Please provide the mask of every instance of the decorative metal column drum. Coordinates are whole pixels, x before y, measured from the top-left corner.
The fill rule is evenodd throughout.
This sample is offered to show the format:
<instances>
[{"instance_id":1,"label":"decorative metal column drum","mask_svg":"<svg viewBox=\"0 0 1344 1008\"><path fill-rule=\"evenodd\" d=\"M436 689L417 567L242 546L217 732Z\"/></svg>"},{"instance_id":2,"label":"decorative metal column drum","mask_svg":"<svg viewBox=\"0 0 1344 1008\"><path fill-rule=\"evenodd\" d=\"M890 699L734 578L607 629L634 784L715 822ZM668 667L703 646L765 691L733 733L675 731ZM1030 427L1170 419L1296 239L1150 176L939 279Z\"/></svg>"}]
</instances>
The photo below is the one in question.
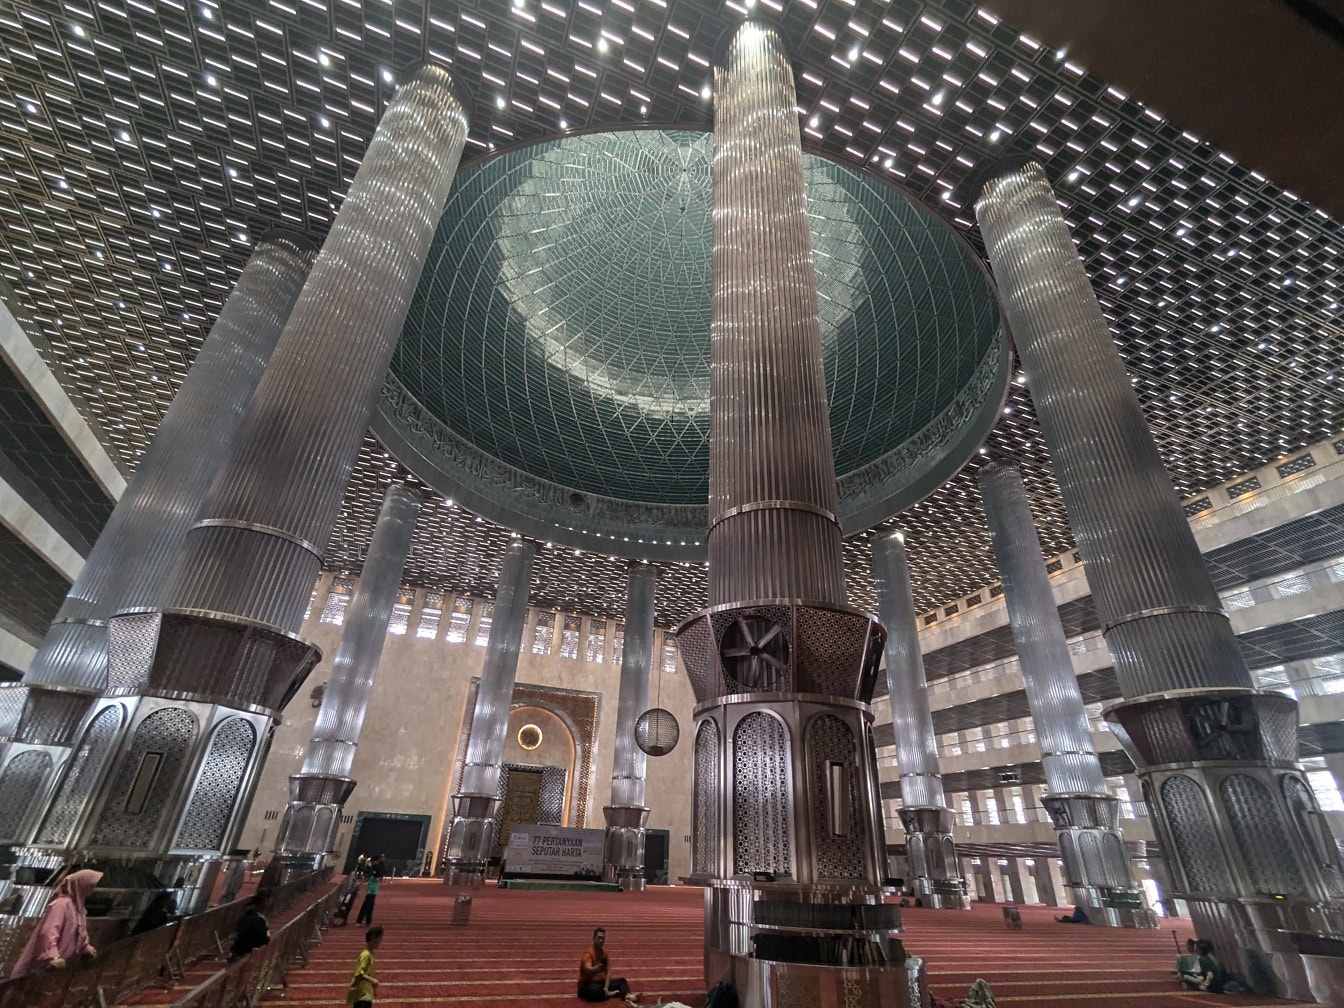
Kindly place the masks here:
<instances>
[{"instance_id":1,"label":"decorative metal column drum","mask_svg":"<svg viewBox=\"0 0 1344 1008\"><path fill-rule=\"evenodd\" d=\"M370 694L374 682L420 508L419 496L403 485L394 483L387 488L352 601L346 612L345 625L307 751L299 773L289 777L290 798L277 837L275 853L284 860L286 870L316 870L333 848L343 806L357 784L350 774Z\"/></svg>"},{"instance_id":2,"label":"decorative metal column drum","mask_svg":"<svg viewBox=\"0 0 1344 1008\"><path fill-rule=\"evenodd\" d=\"M195 911L208 895L223 852L235 846L277 718L320 657L316 647L296 636L352 468L465 142L468 108L445 69L426 65L408 78L386 110L185 545L158 607L118 612L109 622L108 687L85 721L79 747L37 835L38 843L78 852L81 859L132 865L169 884L182 881L179 909Z\"/></svg>"},{"instance_id":3,"label":"decorative metal column drum","mask_svg":"<svg viewBox=\"0 0 1344 1008\"><path fill-rule=\"evenodd\" d=\"M872 549L880 617L887 629L886 662L888 689L897 754L902 805L900 815L906 834L908 872L905 883L926 906L951 909L970 909L970 898L952 836L954 815L946 803L920 645L916 615L903 536L894 531L875 540Z\"/></svg>"},{"instance_id":4,"label":"decorative metal column drum","mask_svg":"<svg viewBox=\"0 0 1344 1008\"><path fill-rule=\"evenodd\" d=\"M502 561L489 640L471 724L466 757L459 791L452 796L452 813L444 845L444 883L451 885L479 888L484 882L486 867L495 845L496 824L504 796L501 792L501 771L519 654L527 619L532 567L537 551L536 542L520 539L511 543Z\"/></svg>"},{"instance_id":5,"label":"decorative metal column drum","mask_svg":"<svg viewBox=\"0 0 1344 1008\"><path fill-rule=\"evenodd\" d=\"M1106 713L1143 781L1144 795L1181 897L1188 902L1198 931L1260 992L1339 1005L1344 983L1344 868L1299 764L1295 699L1256 688L1207 571L1042 167L1030 162L1003 168L980 193L975 210L1024 367L1124 698Z\"/></svg>"},{"instance_id":6,"label":"decorative metal column drum","mask_svg":"<svg viewBox=\"0 0 1344 1008\"><path fill-rule=\"evenodd\" d=\"M1063 627L1048 576L1021 475L1015 467L992 462L981 469L978 476L1031 715L1040 744L1044 773L1050 794L1042 800L1056 829L1066 883L1073 903L1085 907L1091 923L1116 926L1156 928L1158 921L1134 880L1129 857L1119 827L1119 800L1108 792L1091 733Z\"/></svg>"},{"instance_id":7,"label":"decorative metal column drum","mask_svg":"<svg viewBox=\"0 0 1344 1008\"><path fill-rule=\"evenodd\" d=\"M191 526L298 297L316 250L306 237L277 229L266 234L257 244L174 399L38 649L22 684L0 687L0 842L27 843L32 837L54 779L66 761L86 712L107 681L107 619L120 608L158 604Z\"/></svg>"},{"instance_id":8,"label":"decorative metal column drum","mask_svg":"<svg viewBox=\"0 0 1344 1008\"><path fill-rule=\"evenodd\" d=\"M735 31L715 72L715 117L709 551L710 607L678 627L677 642L697 699L694 728L693 881L706 887L705 981L734 983L745 1006L840 1004L861 1006L921 1004L922 962L905 956L898 939L899 910L883 903L884 853L869 705L885 634L874 618L845 604L834 468L794 86L789 61L776 29L750 21Z\"/></svg>"},{"instance_id":9,"label":"decorative metal column drum","mask_svg":"<svg viewBox=\"0 0 1344 1008\"><path fill-rule=\"evenodd\" d=\"M642 891L645 887L645 827L649 813L645 800L646 754L636 740L637 721L647 707L650 675L653 665L656 569L649 564L635 563L630 566L613 762L611 803L603 808L606 825L604 872L608 881L616 882L623 891Z\"/></svg>"}]
</instances>

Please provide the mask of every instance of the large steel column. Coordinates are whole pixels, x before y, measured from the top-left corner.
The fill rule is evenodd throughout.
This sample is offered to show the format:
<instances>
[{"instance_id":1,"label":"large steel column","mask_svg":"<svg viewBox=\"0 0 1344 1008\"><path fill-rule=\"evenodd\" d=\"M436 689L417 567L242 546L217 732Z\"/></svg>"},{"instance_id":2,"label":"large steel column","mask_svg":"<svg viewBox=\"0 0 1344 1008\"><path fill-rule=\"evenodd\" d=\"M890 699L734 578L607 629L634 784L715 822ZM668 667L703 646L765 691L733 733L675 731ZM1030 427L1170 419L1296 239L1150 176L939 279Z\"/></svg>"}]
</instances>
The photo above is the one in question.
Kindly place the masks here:
<instances>
[{"instance_id":1,"label":"large steel column","mask_svg":"<svg viewBox=\"0 0 1344 1008\"><path fill-rule=\"evenodd\" d=\"M904 539L901 533L894 531L873 541L873 569L877 588L879 616L888 633L886 644L886 672L899 772L902 806L900 814L906 833L908 871L907 884L926 906L954 909L970 909L970 897L952 837L954 815L946 802L939 766L937 744L930 707Z\"/></svg>"},{"instance_id":2,"label":"large steel column","mask_svg":"<svg viewBox=\"0 0 1344 1008\"><path fill-rule=\"evenodd\" d=\"M646 754L636 745L635 730L637 719L648 707L649 681L653 665L656 568L645 563L632 563L629 572L621 672L613 759L611 803L603 809L606 822L605 874L625 891L643 891L646 881L644 872L645 830L649 810L645 805Z\"/></svg>"},{"instance_id":3,"label":"large steel column","mask_svg":"<svg viewBox=\"0 0 1344 1008\"><path fill-rule=\"evenodd\" d=\"M1119 827L1119 801L1107 791L1071 658L1020 473L1011 466L993 463L981 468L978 477L1026 693L1042 755L1043 771L1050 794L1042 800L1055 826L1071 902L1085 907L1093 924L1154 928L1158 923L1136 882Z\"/></svg>"},{"instance_id":4,"label":"large steel column","mask_svg":"<svg viewBox=\"0 0 1344 1008\"><path fill-rule=\"evenodd\" d=\"M387 489L353 598L347 608L344 629L300 773L290 776L290 799L278 834L275 850L291 868L307 860L307 868L319 869L333 845L343 806L357 784L350 774L370 694L387 636L388 624L398 593L420 506L419 496L403 485L392 483Z\"/></svg>"},{"instance_id":5,"label":"large steel column","mask_svg":"<svg viewBox=\"0 0 1344 1008\"><path fill-rule=\"evenodd\" d=\"M1285 695L1257 690L1205 567L1042 167L1031 162L1002 170L980 193L976 213L1029 383L1125 700L1107 714L1138 769L1148 807L1176 878L1178 896L1187 900L1199 931L1262 992L1324 1001L1344 990L1344 957L1316 955L1308 935L1344 940L1344 875L1316 802L1297 762L1296 702Z\"/></svg>"},{"instance_id":6,"label":"large steel column","mask_svg":"<svg viewBox=\"0 0 1344 1008\"><path fill-rule=\"evenodd\" d=\"M538 546L530 540L518 539L511 543L502 561L491 627L470 733L460 789L452 798L453 806L445 850L445 883L476 888L483 884L486 866L495 845L495 823L503 797L498 791L518 660L527 621L531 573Z\"/></svg>"},{"instance_id":7,"label":"large steel column","mask_svg":"<svg viewBox=\"0 0 1344 1008\"><path fill-rule=\"evenodd\" d=\"M231 849L242 824L278 713L296 692L320 655L297 635L325 544L457 166L467 131L467 107L446 70L425 65L410 76L389 104L200 513L158 608L124 610L110 619L108 690L86 720L88 757L68 774L37 840L69 844L90 859L131 861L167 879L187 875L180 907L191 909L207 891L221 851Z\"/></svg>"},{"instance_id":8,"label":"large steel column","mask_svg":"<svg viewBox=\"0 0 1344 1008\"><path fill-rule=\"evenodd\" d=\"M0 795L9 796L16 787L25 801L0 801L0 842L28 842L41 813L50 784L66 760L84 715L107 681L107 619L123 607L157 605L192 524L300 292L316 248L303 236L279 230L267 233L257 245L68 594L21 683L0 692L0 748Z\"/></svg>"},{"instance_id":9,"label":"large steel column","mask_svg":"<svg viewBox=\"0 0 1344 1008\"><path fill-rule=\"evenodd\" d=\"M732 981L748 1008L788 1002L888 1006L918 1003L923 962L899 953L899 910L882 902L885 859L871 731L871 696L885 634L873 618L845 605L837 499L795 93L788 55L776 29L749 21L733 33L715 70L714 228L711 369L709 608L678 627L678 645L696 693L693 878L706 887L705 982Z\"/></svg>"}]
</instances>

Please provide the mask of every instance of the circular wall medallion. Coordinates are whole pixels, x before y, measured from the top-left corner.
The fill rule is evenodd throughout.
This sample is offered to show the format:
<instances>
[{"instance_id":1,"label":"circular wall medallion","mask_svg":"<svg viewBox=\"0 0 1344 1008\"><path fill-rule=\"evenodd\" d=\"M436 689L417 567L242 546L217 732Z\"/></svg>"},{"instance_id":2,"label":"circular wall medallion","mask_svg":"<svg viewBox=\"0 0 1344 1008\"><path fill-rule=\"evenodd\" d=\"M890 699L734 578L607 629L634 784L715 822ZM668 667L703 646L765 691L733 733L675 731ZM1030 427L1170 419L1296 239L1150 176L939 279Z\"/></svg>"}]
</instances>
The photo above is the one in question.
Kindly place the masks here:
<instances>
[{"instance_id":1,"label":"circular wall medallion","mask_svg":"<svg viewBox=\"0 0 1344 1008\"><path fill-rule=\"evenodd\" d=\"M539 726L528 722L520 728L517 735L517 740L520 746L525 750L531 751L536 749L542 744L543 734Z\"/></svg>"},{"instance_id":2,"label":"circular wall medallion","mask_svg":"<svg viewBox=\"0 0 1344 1008\"><path fill-rule=\"evenodd\" d=\"M676 746L679 740L680 732L678 721L673 713L663 708L653 708L642 713L637 720L634 730L636 745L649 756L663 756L669 754Z\"/></svg>"}]
</instances>

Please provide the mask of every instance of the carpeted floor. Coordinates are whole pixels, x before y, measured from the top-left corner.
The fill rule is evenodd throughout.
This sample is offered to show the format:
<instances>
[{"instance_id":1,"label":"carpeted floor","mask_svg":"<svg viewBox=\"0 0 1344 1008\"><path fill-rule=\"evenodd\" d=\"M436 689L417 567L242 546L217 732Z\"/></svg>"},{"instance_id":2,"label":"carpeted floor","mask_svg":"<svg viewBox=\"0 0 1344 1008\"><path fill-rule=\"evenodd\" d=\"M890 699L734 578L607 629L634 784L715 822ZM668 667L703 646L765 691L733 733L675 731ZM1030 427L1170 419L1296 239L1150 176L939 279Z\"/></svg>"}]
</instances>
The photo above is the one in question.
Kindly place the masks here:
<instances>
[{"instance_id":1,"label":"carpeted floor","mask_svg":"<svg viewBox=\"0 0 1344 1008\"><path fill-rule=\"evenodd\" d=\"M569 1008L582 1004L574 996L578 960L595 926L606 927L613 966L649 1004L674 999L698 1008L703 1004L701 891L687 888L657 888L641 894L510 891L489 887L475 895L470 926L452 927L453 893L436 880L387 880L378 899L376 921L388 930L377 960L381 985L377 1005L464 1005ZM1188 920L1172 920L1160 931L1127 931L1056 923L1049 908L1023 908L1023 930L1005 930L998 905L980 905L968 912L905 910L905 948L926 958L933 996L955 1005L979 976L989 981L998 1004L1040 1008L1105 1004L1110 1008L1194 1008L1206 1004L1225 1004L1232 1008L1285 1008L1289 1003L1249 995L1207 995L1183 991L1175 981L1173 927L1182 943L1190 933ZM313 950L310 966L293 971L284 1003L299 1006L340 1006L364 930L353 925L326 932L325 942ZM171 1003L185 988L158 993L140 1003Z\"/></svg>"}]
</instances>

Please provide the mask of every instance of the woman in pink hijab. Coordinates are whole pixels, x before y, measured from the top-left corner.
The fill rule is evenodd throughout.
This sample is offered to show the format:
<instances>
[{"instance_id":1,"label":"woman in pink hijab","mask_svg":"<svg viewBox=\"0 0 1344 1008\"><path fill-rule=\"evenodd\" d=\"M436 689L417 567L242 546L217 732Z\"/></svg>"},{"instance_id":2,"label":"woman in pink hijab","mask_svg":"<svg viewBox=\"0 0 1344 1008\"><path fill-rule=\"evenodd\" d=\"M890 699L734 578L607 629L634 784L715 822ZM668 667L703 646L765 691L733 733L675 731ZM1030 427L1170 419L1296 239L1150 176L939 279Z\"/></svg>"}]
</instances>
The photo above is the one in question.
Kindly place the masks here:
<instances>
[{"instance_id":1,"label":"woman in pink hijab","mask_svg":"<svg viewBox=\"0 0 1344 1008\"><path fill-rule=\"evenodd\" d=\"M10 974L11 979L47 969L63 969L68 959L79 955L92 956L97 953L89 940L85 902L102 877L102 872L87 869L70 873L58 883L56 893Z\"/></svg>"}]
</instances>

